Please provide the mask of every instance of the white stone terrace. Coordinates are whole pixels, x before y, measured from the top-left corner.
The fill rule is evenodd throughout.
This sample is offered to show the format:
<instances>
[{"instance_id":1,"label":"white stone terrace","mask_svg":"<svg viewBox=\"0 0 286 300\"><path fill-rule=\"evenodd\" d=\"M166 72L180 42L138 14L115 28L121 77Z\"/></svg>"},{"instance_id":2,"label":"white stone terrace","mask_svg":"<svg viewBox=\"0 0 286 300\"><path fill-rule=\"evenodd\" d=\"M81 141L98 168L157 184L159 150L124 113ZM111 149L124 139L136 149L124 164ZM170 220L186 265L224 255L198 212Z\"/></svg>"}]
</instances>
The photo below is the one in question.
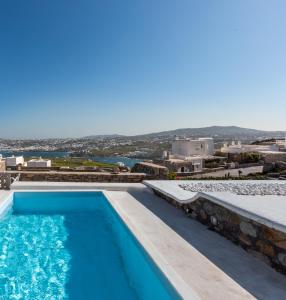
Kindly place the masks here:
<instances>
[{"instance_id":1,"label":"white stone terrace","mask_svg":"<svg viewBox=\"0 0 286 300\"><path fill-rule=\"evenodd\" d=\"M275 181L271 180L263 181L228 180L216 181L182 181L184 180L176 181L145 181L146 186L158 191L182 204L191 202L201 197L227 208L241 215L265 225L286 233L286 195L283 194L286 192L286 183L283 181Z\"/></svg>"},{"instance_id":2,"label":"white stone terrace","mask_svg":"<svg viewBox=\"0 0 286 300\"><path fill-rule=\"evenodd\" d=\"M20 190L104 190L105 195L124 221L156 262L175 286L181 291L184 299L202 299L206 300L237 299L250 299L275 300L286 299L286 277L278 273L262 262L254 258L231 242L211 231L198 222L187 217L182 210L178 210L162 199L154 195L148 188L141 184L69 184L65 187L65 183L33 183L33 188L30 183L21 183L21 188L19 184L14 186L15 191ZM190 197L190 192L180 189L182 197L186 200ZM0 199L5 199L11 192L0 191Z\"/></svg>"}]
</instances>

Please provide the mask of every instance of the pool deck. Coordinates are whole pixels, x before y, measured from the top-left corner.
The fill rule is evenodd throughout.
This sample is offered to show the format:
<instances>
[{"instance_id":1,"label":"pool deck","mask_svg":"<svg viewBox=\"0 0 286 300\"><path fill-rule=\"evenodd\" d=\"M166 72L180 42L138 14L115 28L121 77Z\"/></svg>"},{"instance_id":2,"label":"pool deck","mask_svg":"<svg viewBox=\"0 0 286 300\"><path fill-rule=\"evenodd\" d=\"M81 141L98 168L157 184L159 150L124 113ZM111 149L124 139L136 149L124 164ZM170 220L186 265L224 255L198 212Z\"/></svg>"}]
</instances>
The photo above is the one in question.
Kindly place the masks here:
<instances>
[{"instance_id":1,"label":"pool deck","mask_svg":"<svg viewBox=\"0 0 286 300\"><path fill-rule=\"evenodd\" d=\"M0 190L0 219L6 211L12 204L11 197L13 193L14 192L8 191L6 191Z\"/></svg>"},{"instance_id":2,"label":"pool deck","mask_svg":"<svg viewBox=\"0 0 286 300\"><path fill-rule=\"evenodd\" d=\"M142 184L81 184L51 183L25 183L21 183L21 187L15 184L15 191L22 190L103 190L109 201L157 264L185 299L265 299L277 300L286 299L286 277L280 274L229 241L213 232L198 222L187 217L182 211L177 209L155 195L146 187ZM0 191L0 202L9 196L9 192Z\"/></svg>"},{"instance_id":3,"label":"pool deck","mask_svg":"<svg viewBox=\"0 0 286 300\"><path fill-rule=\"evenodd\" d=\"M133 197L125 192L111 192L109 191L104 193L112 205L156 263L161 269L170 281L178 290L184 299L223 299L224 296L228 299L254 299L246 290L241 288L237 283L227 276L204 256L167 226L164 222Z\"/></svg>"}]
</instances>

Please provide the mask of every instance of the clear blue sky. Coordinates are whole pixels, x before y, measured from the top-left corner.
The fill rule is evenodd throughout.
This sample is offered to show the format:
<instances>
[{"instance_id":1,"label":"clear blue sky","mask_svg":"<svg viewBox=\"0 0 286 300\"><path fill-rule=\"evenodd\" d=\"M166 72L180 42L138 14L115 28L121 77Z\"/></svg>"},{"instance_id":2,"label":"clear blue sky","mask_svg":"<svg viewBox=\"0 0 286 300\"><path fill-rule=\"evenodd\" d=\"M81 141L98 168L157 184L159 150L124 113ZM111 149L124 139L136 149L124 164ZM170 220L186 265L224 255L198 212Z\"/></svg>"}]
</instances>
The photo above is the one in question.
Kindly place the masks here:
<instances>
[{"instance_id":1,"label":"clear blue sky","mask_svg":"<svg viewBox=\"0 0 286 300\"><path fill-rule=\"evenodd\" d=\"M110 133L133 134L187 127L200 127L212 125L234 125L271 130L286 130L286 0L134 0L0 0L0 137L68 137Z\"/></svg>"}]
</instances>

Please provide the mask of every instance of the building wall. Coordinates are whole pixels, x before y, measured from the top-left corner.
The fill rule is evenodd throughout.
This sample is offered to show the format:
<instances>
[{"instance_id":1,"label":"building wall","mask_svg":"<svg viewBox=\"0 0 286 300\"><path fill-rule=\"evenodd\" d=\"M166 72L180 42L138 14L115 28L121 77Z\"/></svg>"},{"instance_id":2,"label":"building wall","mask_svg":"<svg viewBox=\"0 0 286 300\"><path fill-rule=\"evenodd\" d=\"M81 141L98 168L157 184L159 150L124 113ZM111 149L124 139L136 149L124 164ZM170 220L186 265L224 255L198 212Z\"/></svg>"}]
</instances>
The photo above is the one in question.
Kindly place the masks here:
<instances>
[{"instance_id":1,"label":"building wall","mask_svg":"<svg viewBox=\"0 0 286 300\"><path fill-rule=\"evenodd\" d=\"M49 160L35 161L32 160L27 162L27 167L30 168L46 168L51 167L51 160Z\"/></svg>"},{"instance_id":2,"label":"building wall","mask_svg":"<svg viewBox=\"0 0 286 300\"><path fill-rule=\"evenodd\" d=\"M20 164L22 164L23 166L24 162L24 158L21 156L16 157L16 156L14 157L10 157L6 158L6 167L15 167Z\"/></svg>"},{"instance_id":3,"label":"building wall","mask_svg":"<svg viewBox=\"0 0 286 300\"><path fill-rule=\"evenodd\" d=\"M214 153L214 142L213 138L199 138L199 141L204 141L205 145L206 153L206 155L213 155Z\"/></svg>"},{"instance_id":4,"label":"building wall","mask_svg":"<svg viewBox=\"0 0 286 300\"><path fill-rule=\"evenodd\" d=\"M279 150L277 145L276 144L270 145L246 145L237 144L233 145L225 145L221 148L221 152L224 153L237 154L249 152L271 151L277 151Z\"/></svg>"},{"instance_id":5,"label":"building wall","mask_svg":"<svg viewBox=\"0 0 286 300\"><path fill-rule=\"evenodd\" d=\"M263 152L265 153L261 153L262 158L264 159L265 163L271 163L275 162L282 161L286 162L286 152L271 153L270 151L269 153Z\"/></svg>"},{"instance_id":6,"label":"building wall","mask_svg":"<svg viewBox=\"0 0 286 300\"><path fill-rule=\"evenodd\" d=\"M190 160L193 166L193 171L195 172L199 172L203 170L203 159L201 158L193 158ZM188 161L188 159L185 160Z\"/></svg>"},{"instance_id":7,"label":"building wall","mask_svg":"<svg viewBox=\"0 0 286 300\"><path fill-rule=\"evenodd\" d=\"M198 168L194 166L192 161L185 160L180 162L175 162L172 160L166 160L162 162L167 168L168 168L169 172L182 173L189 173L198 172L202 170L202 165L198 166L200 167ZM184 168L184 172L182 172L182 168Z\"/></svg>"},{"instance_id":8,"label":"building wall","mask_svg":"<svg viewBox=\"0 0 286 300\"><path fill-rule=\"evenodd\" d=\"M286 149L286 139L282 140L277 140L276 143L277 144L280 151L285 151Z\"/></svg>"},{"instance_id":9,"label":"building wall","mask_svg":"<svg viewBox=\"0 0 286 300\"><path fill-rule=\"evenodd\" d=\"M172 146L172 154L176 156L177 155L183 157L198 155L202 156L213 155L214 149L213 143L213 139L207 139L189 140L185 139L187 140L180 139L182 140L177 140L173 141Z\"/></svg>"},{"instance_id":10,"label":"building wall","mask_svg":"<svg viewBox=\"0 0 286 300\"><path fill-rule=\"evenodd\" d=\"M181 166L183 167L178 167L177 171L175 172L180 173L190 173L195 171L193 169L186 166Z\"/></svg>"}]
</instances>

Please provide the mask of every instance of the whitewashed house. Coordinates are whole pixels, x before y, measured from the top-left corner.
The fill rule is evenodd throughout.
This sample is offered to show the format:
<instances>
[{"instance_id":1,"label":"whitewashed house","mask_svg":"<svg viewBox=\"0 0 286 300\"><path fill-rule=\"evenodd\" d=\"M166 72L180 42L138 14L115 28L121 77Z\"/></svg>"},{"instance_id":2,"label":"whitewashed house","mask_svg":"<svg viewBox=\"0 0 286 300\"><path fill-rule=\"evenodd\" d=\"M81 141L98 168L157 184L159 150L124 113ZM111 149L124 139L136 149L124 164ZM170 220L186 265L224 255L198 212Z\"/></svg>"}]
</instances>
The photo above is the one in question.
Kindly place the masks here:
<instances>
[{"instance_id":1,"label":"whitewashed house","mask_svg":"<svg viewBox=\"0 0 286 300\"><path fill-rule=\"evenodd\" d=\"M214 154L214 140L211 138L188 139L179 139L177 138L173 141L172 146L172 156L174 156L177 158L185 159L185 158L193 156L200 156L204 157L206 156L210 156Z\"/></svg>"},{"instance_id":2,"label":"whitewashed house","mask_svg":"<svg viewBox=\"0 0 286 300\"><path fill-rule=\"evenodd\" d=\"M163 153L164 165L167 166L170 171L182 174L183 173L187 173L202 172L204 164L204 160L213 156L214 152L214 140L211 138L190 139L184 138L185 139L176 138L172 143L172 149L171 153L165 152Z\"/></svg>"},{"instance_id":3,"label":"whitewashed house","mask_svg":"<svg viewBox=\"0 0 286 300\"><path fill-rule=\"evenodd\" d=\"M279 150L279 146L277 144L255 145L246 145L242 144L239 140L238 142L232 141L231 144L229 144L225 143L221 148L221 152L223 153L232 154L237 154L251 152L258 152L273 151L277 151Z\"/></svg>"},{"instance_id":4,"label":"whitewashed house","mask_svg":"<svg viewBox=\"0 0 286 300\"><path fill-rule=\"evenodd\" d=\"M4 160L6 160L6 167L9 168L16 168L18 166L23 166L24 164L24 157L22 156L10 156L12 157L8 157Z\"/></svg>"},{"instance_id":5,"label":"whitewashed house","mask_svg":"<svg viewBox=\"0 0 286 300\"><path fill-rule=\"evenodd\" d=\"M41 158L37 159L32 159L27 162L27 167L30 168L47 168L51 167L52 163L51 165L51 160L47 159L44 159Z\"/></svg>"}]
</instances>

